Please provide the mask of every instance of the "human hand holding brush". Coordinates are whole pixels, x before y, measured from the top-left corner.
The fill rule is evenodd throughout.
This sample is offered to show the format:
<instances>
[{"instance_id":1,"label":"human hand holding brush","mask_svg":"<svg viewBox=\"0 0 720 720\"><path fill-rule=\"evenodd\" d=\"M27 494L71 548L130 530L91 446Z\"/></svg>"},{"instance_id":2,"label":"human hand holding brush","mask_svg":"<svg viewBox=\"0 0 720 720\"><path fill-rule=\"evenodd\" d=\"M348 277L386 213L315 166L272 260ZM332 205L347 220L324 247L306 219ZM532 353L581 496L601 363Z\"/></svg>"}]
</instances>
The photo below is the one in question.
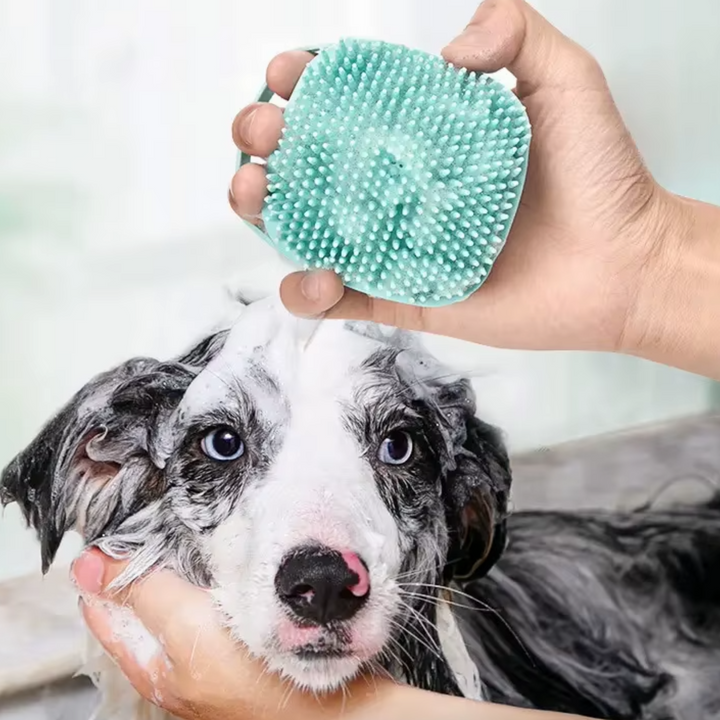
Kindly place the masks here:
<instances>
[{"instance_id":1,"label":"human hand holding brush","mask_svg":"<svg viewBox=\"0 0 720 720\"><path fill-rule=\"evenodd\" d=\"M660 187L649 172L618 111L599 65L585 50L560 33L523 0L485 0L463 33L442 50L445 60L473 71L492 72L506 66L517 78L516 93L526 107L533 129L526 185L508 240L487 281L469 300L438 308L424 308L377 299L343 287L340 277L329 271L290 274L280 288L285 305L295 314L369 320L506 348L592 350L633 354L720 378L720 354L718 326L715 309L720 303L720 243L720 209L677 197ZM271 104L254 104L240 111L232 127L238 148L255 156L269 156L277 146L283 127L283 111ZM232 178L231 205L242 218L258 218L267 188L264 168L247 164ZM268 67L268 85L278 95L288 99L311 56L301 51L280 54Z\"/></svg>"}]
</instances>

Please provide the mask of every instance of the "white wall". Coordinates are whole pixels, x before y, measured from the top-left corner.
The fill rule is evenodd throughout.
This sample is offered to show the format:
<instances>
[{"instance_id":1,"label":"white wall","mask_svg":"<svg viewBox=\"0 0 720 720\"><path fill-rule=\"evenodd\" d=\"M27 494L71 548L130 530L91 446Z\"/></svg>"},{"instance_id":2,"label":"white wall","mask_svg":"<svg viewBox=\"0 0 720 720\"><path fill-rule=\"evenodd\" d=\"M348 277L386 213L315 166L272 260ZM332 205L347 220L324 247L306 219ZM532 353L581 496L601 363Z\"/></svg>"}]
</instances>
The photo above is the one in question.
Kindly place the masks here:
<instances>
[{"instance_id":1,"label":"white wall","mask_svg":"<svg viewBox=\"0 0 720 720\"><path fill-rule=\"evenodd\" d=\"M720 143L716 142L720 120L720 4L715 0L531 0L531 4L568 35L590 50L602 64L616 99L650 167L660 181L676 192L720 203ZM464 27L478 3L474 0L450 0L441 4L435 0L415 0L413 6L420 21L417 26L416 44L426 50L435 50Z\"/></svg>"},{"instance_id":2,"label":"white wall","mask_svg":"<svg viewBox=\"0 0 720 720\"><path fill-rule=\"evenodd\" d=\"M466 24L475 0L382 0L238 1L125 0L121 3L96 3L85 0L0 0L0 303L0 465L30 440L40 425L88 376L134 353L172 354L212 322L223 300L224 286L252 285L258 292L274 287L283 270L274 257L229 211L225 197L235 158L228 128L235 113L258 90L267 60L282 49L333 40L342 35L378 37L436 51ZM716 87L720 87L720 6L712 0L540 0L535 4L565 30L590 47L604 63L616 96L654 172L673 189L720 202L720 145L714 140L720 117ZM511 446L521 449L700 411L710 402L706 381L630 359L607 356L513 353L432 340L439 352L476 376L482 413L507 429ZM0 577L36 569L36 546L12 508L0 523Z\"/></svg>"}]
</instances>

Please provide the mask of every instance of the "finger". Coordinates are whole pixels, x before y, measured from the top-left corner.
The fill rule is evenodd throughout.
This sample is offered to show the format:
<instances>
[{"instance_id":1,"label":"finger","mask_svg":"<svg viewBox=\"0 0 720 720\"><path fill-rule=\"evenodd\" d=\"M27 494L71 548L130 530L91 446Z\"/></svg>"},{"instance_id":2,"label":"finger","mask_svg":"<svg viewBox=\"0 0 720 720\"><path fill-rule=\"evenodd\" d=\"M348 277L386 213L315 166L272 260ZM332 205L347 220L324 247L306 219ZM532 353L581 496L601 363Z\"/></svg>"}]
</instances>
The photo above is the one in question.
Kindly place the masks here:
<instances>
[{"instance_id":1,"label":"finger","mask_svg":"<svg viewBox=\"0 0 720 720\"><path fill-rule=\"evenodd\" d=\"M110 611L98 601L88 603L81 601L80 606L85 623L93 635L100 643L108 655L118 666L138 692L147 699L156 703L160 701L155 685L167 671L166 661L162 658L160 652L155 656L146 659L141 663L119 634Z\"/></svg>"},{"instance_id":2,"label":"finger","mask_svg":"<svg viewBox=\"0 0 720 720\"><path fill-rule=\"evenodd\" d=\"M90 595L96 595L102 592L103 588L105 568L104 565L104 555L94 547L83 551L81 555L74 560L71 566L70 573L72 579L82 593Z\"/></svg>"},{"instance_id":3,"label":"finger","mask_svg":"<svg viewBox=\"0 0 720 720\"><path fill-rule=\"evenodd\" d=\"M191 642L195 636L195 629L199 627L213 627L217 620L211 598L206 591L187 582L169 571L159 570L150 573L123 590L110 594L113 602L129 607L154 636L161 639L171 657L175 657L177 649L184 647L184 640L188 638Z\"/></svg>"},{"instance_id":4,"label":"finger","mask_svg":"<svg viewBox=\"0 0 720 720\"><path fill-rule=\"evenodd\" d=\"M507 67L518 79L521 95L527 95L543 85L566 87L591 87L604 84L603 72L589 53L564 35L524 0L484 0L464 31L443 50L443 56L450 63L475 71L492 72Z\"/></svg>"},{"instance_id":5,"label":"finger","mask_svg":"<svg viewBox=\"0 0 720 720\"><path fill-rule=\"evenodd\" d=\"M266 76L267 85L275 94L288 101L300 77L308 64L314 58L313 54L303 51L289 51L276 56L268 65Z\"/></svg>"},{"instance_id":6,"label":"finger","mask_svg":"<svg viewBox=\"0 0 720 720\"><path fill-rule=\"evenodd\" d=\"M284 127L283 112L277 105L266 103L254 103L242 109L233 121L232 130L233 139L237 147L248 155L260 157L267 157L276 149Z\"/></svg>"},{"instance_id":7,"label":"finger","mask_svg":"<svg viewBox=\"0 0 720 720\"><path fill-rule=\"evenodd\" d=\"M415 331L425 331L427 327L427 309L371 297L357 291L346 289L342 299L325 313L325 317L332 319L365 320L384 325Z\"/></svg>"},{"instance_id":8,"label":"finger","mask_svg":"<svg viewBox=\"0 0 720 720\"><path fill-rule=\"evenodd\" d=\"M161 640L172 657L173 644L182 640L183 632L192 633L197 626L208 627L218 622L210 596L206 591L187 582L169 571L155 570L129 584L122 583L122 575L128 566L127 562L110 558L94 548L83 553L73 564L72 574L79 587L88 595L109 601L118 606L129 607L152 635Z\"/></svg>"},{"instance_id":9,"label":"finger","mask_svg":"<svg viewBox=\"0 0 720 720\"><path fill-rule=\"evenodd\" d=\"M231 207L242 218L257 225L261 223L261 214L267 191L267 178L265 169L258 164L248 163L240 168L235 174L231 182L229 199Z\"/></svg>"},{"instance_id":10,"label":"finger","mask_svg":"<svg viewBox=\"0 0 720 720\"><path fill-rule=\"evenodd\" d=\"M307 317L323 316L327 318L370 321L411 330L422 331L426 329L427 317L426 309L375 298L359 292L343 287L341 279L334 272L321 270L306 273L302 272L293 273L284 278L280 290L281 299L288 310L296 315Z\"/></svg>"},{"instance_id":11,"label":"finger","mask_svg":"<svg viewBox=\"0 0 720 720\"><path fill-rule=\"evenodd\" d=\"M293 273L284 278L281 284L280 291L281 298L287 309L294 314L303 317L316 317L324 314L341 300L345 291L341 280L337 274L328 270L320 270L312 272L299 272Z\"/></svg>"}]
</instances>

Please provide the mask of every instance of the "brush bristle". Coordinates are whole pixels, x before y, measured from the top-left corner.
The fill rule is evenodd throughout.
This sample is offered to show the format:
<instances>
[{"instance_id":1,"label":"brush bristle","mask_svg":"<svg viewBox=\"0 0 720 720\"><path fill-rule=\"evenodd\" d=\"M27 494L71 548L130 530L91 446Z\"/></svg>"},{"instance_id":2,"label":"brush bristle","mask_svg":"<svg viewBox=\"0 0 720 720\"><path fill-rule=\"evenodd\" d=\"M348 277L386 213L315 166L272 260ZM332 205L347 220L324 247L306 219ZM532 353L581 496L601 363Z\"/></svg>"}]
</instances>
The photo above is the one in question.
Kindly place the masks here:
<instances>
[{"instance_id":1,"label":"brush bristle","mask_svg":"<svg viewBox=\"0 0 720 720\"><path fill-rule=\"evenodd\" d=\"M284 135L268 162L268 195L263 215L267 233L281 252L305 268L329 268L338 273L347 286L378 297L421 306L438 306L464 299L483 283L504 243L519 202L527 161L531 130L523 107L511 92L490 77L455 69L436 56L377 41L345 40L322 51L306 68L286 108Z\"/></svg>"}]
</instances>

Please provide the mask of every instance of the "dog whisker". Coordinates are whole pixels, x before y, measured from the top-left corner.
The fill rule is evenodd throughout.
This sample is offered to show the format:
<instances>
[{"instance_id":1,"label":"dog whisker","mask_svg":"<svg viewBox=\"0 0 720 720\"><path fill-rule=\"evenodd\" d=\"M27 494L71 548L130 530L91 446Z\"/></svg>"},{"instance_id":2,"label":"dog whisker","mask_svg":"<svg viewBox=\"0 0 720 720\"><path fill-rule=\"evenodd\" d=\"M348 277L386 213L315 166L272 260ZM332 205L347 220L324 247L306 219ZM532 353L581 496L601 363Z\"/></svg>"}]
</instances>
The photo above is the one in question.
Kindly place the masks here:
<instances>
[{"instance_id":1,"label":"dog whisker","mask_svg":"<svg viewBox=\"0 0 720 720\"><path fill-rule=\"evenodd\" d=\"M464 604L444 598L440 598L433 595L402 590L403 595L408 597L431 602L433 605L437 606L441 602L451 607L455 607L466 610L476 610L482 612L496 612L490 608L484 607L476 607L481 604L479 600L474 600L475 606L468 604Z\"/></svg>"},{"instance_id":2,"label":"dog whisker","mask_svg":"<svg viewBox=\"0 0 720 720\"><path fill-rule=\"evenodd\" d=\"M439 658L442 658L442 651L438 644L428 634L427 639L423 638L407 625L396 624L396 627L404 633L408 635L418 642L421 646L425 648L432 654ZM419 632L422 628L418 628Z\"/></svg>"},{"instance_id":3,"label":"dog whisker","mask_svg":"<svg viewBox=\"0 0 720 720\"><path fill-rule=\"evenodd\" d=\"M469 594L452 587L441 586L428 583L423 584L419 583L406 583L406 585L416 586L423 585L428 588L433 588L443 591L447 590L455 593L468 600L472 605L464 605L444 599L442 600L452 606L465 610L473 610L481 612L488 612L494 614L502 623L514 638L528 658L532 661L532 657L519 636L504 617L500 611L490 606L480 599ZM439 598L429 595L424 598L438 603ZM401 590L408 595L408 591L401 587ZM424 595L413 593L416 597Z\"/></svg>"},{"instance_id":4,"label":"dog whisker","mask_svg":"<svg viewBox=\"0 0 720 720\"><path fill-rule=\"evenodd\" d=\"M478 599L468 593L460 590L450 585L441 585L430 583L411 583L406 582L397 584L402 588L409 587L423 587L429 589L435 589L441 592L448 592L468 599L472 602L477 602Z\"/></svg>"},{"instance_id":5,"label":"dog whisker","mask_svg":"<svg viewBox=\"0 0 720 720\"><path fill-rule=\"evenodd\" d=\"M436 630L436 627L430 619L422 615L418 610L408 603L401 599L401 606L411 613L423 626L428 628L431 630ZM425 598L421 598L417 597L425 603L428 599L433 600L432 596L428 596ZM433 606L437 603L431 601L430 605Z\"/></svg>"}]
</instances>

